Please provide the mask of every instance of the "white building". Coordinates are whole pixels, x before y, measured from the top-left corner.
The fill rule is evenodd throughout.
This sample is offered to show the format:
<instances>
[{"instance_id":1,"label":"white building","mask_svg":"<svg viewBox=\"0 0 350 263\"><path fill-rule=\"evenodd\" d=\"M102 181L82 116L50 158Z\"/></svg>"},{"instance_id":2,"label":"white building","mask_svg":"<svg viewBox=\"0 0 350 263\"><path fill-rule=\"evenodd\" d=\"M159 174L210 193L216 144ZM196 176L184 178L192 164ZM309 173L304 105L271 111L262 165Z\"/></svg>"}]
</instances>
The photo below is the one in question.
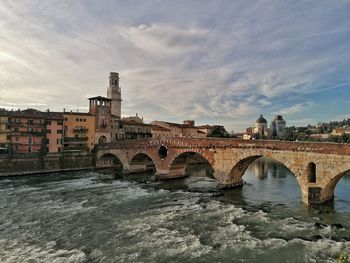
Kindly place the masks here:
<instances>
[{"instance_id":1,"label":"white building","mask_svg":"<svg viewBox=\"0 0 350 263\"><path fill-rule=\"evenodd\" d=\"M257 133L261 135L267 135L268 131L267 121L263 116L262 114L257 120L256 120L254 129L254 133Z\"/></svg>"}]
</instances>

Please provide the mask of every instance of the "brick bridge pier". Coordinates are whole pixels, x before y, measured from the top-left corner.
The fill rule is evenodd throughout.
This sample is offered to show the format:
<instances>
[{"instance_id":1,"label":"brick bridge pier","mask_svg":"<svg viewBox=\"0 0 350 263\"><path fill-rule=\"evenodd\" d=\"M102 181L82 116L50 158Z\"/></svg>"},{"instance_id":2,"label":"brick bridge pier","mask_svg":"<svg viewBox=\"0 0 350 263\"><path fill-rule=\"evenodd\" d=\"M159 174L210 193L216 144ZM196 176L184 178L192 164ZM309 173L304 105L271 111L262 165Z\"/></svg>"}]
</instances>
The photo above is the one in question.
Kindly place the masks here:
<instances>
[{"instance_id":1,"label":"brick bridge pier","mask_svg":"<svg viewBox=\"0 0 350 263\"><path fill-rule=\"evenodd\" d=\"M267 157L283 163L295 176L301 190L303 202L307 204L321 204L333 199L335 186L345 173L350 170L350 145L329 143L291 142L279 141L252 141L232 139L200 138L164 138L160 139L151 139L128 141L99 145L96 154L96 167L112 166L118 164L127 172L141 171L151 166L155 167L157 177L163 179L180 177L186 175L186 167L196 155L210 164L214 171L214 176L222 187L234 187L243 185L242 177L250 164L260 157Z\"/></svg>"}]
</instances>

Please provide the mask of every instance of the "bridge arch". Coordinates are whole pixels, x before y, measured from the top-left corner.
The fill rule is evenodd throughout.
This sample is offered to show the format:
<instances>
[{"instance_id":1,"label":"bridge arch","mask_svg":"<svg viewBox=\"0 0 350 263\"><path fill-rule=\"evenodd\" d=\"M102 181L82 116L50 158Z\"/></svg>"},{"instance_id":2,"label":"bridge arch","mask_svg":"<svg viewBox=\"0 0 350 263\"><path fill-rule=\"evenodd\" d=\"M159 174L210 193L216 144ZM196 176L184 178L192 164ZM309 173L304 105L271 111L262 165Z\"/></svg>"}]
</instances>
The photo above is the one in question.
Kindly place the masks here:
<instances>
[{"instance_id":1,"label":"bridge arch","mask_svg":"<svg viewBox=\"0 0 350 263\"><path fill-rule=\"evenodd\" d=\"M350 164L341 172L332 177L330 181L328 181L324 188L323 188L321 192L320 199L323 202L325 202L333 200L335 195L334 193L337 185L338 183L345 175L350 173Z\"/></svg>"},{"instance_id":2,"label":"bridge arch","mask_svg":"<svg viewBox=\"0 0 350 263\"><path fill-rule=\"evenodd\" d=\"M213 164L210 162L210 158L207 157L205 153L200 151L191 150L189 151L183 151L174 155L170 162L169 169L169 175L174 178L175 177L180 177L187 176L187 170L190 164L203 164L208 165L208 168L206 172L208 174L214 174Z\"/></svg>"},{"instance_id":3,"label":"bridge arch","mask_svg":"<svg viewBox=\"0 0 350 263\"><path fill-rule=\"evenodd\" d=\"M155 172L157 168L157 164L154 160L151 155L147 153L142 151L137 151L139 152L134 153L130 159L129 164L129 171L132 172L140 172L151 171Z\"/></svg>"},{"instance_id":4,"label":"bridge arch","mask_svg":"<svg viewBox=\"0 0 350 263\"><path fill-rule=\"evenodd\" d=\"M257 154L248 155L244 156L234 163L227 177L227 183L231 186L238 186L243 184L243 176L250 165L256 160L260 158L265 157L281 164L287 168L290 172L290 173L294 175L297 181L301 191L303 194L303 187L302 189L303 184L301 181L300 170L296 169L289 160L285 157L276 154L270 153L255 153Z\"/></svg>"},{"instance_id":5,"label":"bridge arch","mask_svg":"<svg viewBox=\"0 0 350 263\"><path fill-rule=\"evenodd\" d=\"M101 168L116 167L121 169L122 170L124 166L124 165L120 158L119 158L115 155L111 153L105 153L103 154L97 158L96 165L97 168Z\"/></svg>"}]
</instances>

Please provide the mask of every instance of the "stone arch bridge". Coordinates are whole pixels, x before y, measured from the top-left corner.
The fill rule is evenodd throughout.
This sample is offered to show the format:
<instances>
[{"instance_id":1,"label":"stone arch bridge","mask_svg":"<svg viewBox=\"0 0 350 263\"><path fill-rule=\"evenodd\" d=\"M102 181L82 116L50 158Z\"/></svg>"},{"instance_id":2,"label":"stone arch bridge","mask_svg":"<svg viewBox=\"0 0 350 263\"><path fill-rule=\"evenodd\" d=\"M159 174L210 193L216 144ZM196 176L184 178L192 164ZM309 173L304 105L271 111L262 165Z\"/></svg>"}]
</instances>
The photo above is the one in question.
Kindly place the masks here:
<instances>
[{"instance_id":1,"label":"stone arch bridge","mask_svg":"<svg viewBox=\"0 0 350 263\"><path fill-rule=\"evenodd\" d=\"M345 144L302 142L270 141L256 140L258 141L247 140L212 138L154 138L142 140L124 141L114 143L99 145L96 152L96 167L108 166L119 163L126 172L138 171L153 165L157 176L164 179L185 176L186 167L193 156L199 156L210 164L214 172L214 176L222 187L234 187L243 185L242 177L249 165L255 160L261 157L267 157L283 163L294 175L301 189L302 201L307 204L321 204L333 199L335 186L345 173L350 171L350 145Z\"/></svg>"}]
</instances>

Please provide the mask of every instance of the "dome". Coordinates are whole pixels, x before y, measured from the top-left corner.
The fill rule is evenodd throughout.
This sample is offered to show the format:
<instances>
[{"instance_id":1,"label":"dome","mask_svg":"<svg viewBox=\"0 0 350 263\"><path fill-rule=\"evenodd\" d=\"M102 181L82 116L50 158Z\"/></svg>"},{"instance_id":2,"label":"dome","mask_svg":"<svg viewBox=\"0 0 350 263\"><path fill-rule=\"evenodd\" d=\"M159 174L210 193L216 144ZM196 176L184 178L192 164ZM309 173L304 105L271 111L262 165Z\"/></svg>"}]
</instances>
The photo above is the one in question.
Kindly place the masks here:
<instances>
[{"instance_id":1,"label":"dome","mask_svg":"<svg viewBox=\"0 0 350 263\"><path fill-rule=\"evenodd\" d=\"M267 124L267 121L263 116L262 114L256 121L256 123L265 124Z\"/></svg>"}]
</instances>

